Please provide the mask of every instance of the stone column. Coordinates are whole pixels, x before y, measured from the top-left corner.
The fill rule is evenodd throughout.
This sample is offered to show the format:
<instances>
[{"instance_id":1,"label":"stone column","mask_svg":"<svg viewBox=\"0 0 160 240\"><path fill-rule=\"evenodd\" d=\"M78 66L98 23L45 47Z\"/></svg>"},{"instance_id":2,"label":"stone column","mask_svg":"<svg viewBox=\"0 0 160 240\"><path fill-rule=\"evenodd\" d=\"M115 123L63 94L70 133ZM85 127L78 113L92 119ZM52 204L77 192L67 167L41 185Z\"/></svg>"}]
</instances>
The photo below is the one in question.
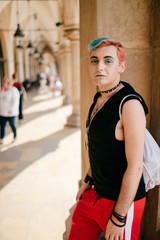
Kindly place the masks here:
<instances>
[{"instance_id":1,"label":"stone column","mask_svg":"<svg viewBox=\"0 0 160 240\"><path fill-rule=\"evenodd\" d=\"M63 46L63 56L64 62L63 60L64 66L63 64L64 70L64 84L65 88L64 91L65 97L63 103L64 105L69 104L71 103L72 95L72 80L71 63L71 44L69 39L65 39Z\"/></svg>"},{"instance_id":2,"label":"stone column","mask_svg":"<svg viewBox=\"0 0 160 240\"><path fill-rule=\"evenodd\" d=\"M58 59L59 73L60 79L62 80L64 91L64 95L65 97L63 103L64 105L69 104L71 103L72 95L72 80L71 63L71 45L70 40L66 38L62 38L62 40L59 47L59 55Z\"/></svg>"},{"instance_id":3,"label":"stone column","mask_svg":"<svg viewBox=\"0 0 160 240\"><path fill-rule=\"evenodd\" d=\"M30 75L32 80L34 81L36 77L36 59L35 61L33 54L32 57L31 55L29 59L30 61Z\"/></svg>"},{"instance_id":4,"label":"stone column","mask_svg":"<svg viewBox=\"0 0 160 240\"><path fill-rule=\"evenodd\" d=\"M16 48L16 55L17 69L18 77L20 82L23 82L24 80L24 72L23 57L23 49L19 48Z\"/></svg>"},{"instance_id":5,"label":"stone column","mask_svg":"<svg viewBox=\"0 0 160 240\"><path fill-rule=\"evenodd\" d=\"M8 54L8 57L4 64L5 71L11 79L12 75L15 71L14 56L10 54Z\"/></svg>"},{"instance_id":6,"label":"stone column","mask_svg":"<svg viewBox=\"0 0 160 240\"><path fill-rule=\"evenodd\" d=\"M10 32L3 32L2 30L1 35L1 40L3 55L4 60L5 58L4 65L4 71L5 75L11 78L13 73L15 72L15 60L14 56L13 41L13 34Z\"/></svg>"},{"instance_id":7,"label":"stone column","mask_svg":"<svg viewBox=\"0 0 160 240\"><path fill-rule=\"evenodd\" d=\"M84 144L85 135L86 121L88 113L89 107L91 105L93 97L96 92L96 88L91 81L89 76L88 67L88 60L89 54L88 49L88 45L93 39L97 38L97 1L93 0L90 1L90 2L84 0L80 1L80 26L81 24L80 33L81 38L80 43L80 56L81 62L80 66L81 82L81 104L80 102L81 108L81 145L82 153L81 151L82 159L82 180L86 174L87 170L89 166L89 163L87 151Z\"/></svg>"},{"instance_id":8,"label":"stone column","mask_svg":"<svg viewBox=\"0 0 160 240\"><path fill-rule=\"evenodd\" d=\"M151 36L152 42L151 41L152 51L152 87L150 91L151 91L151 103L150 116L151 114L150 128L151 132L157 141L160 147L160 70L159 66L160 60L160 30L159 25L160 17L159 12L160 14L160 4L159 0L153 0L152 3L152 38ZM157 186L155 189L151 190L147 193L147 198L144 217L144 231L143 235L145 240L151 240L149 239L158 240L160 239L160 187Z\"/></svg>"},{"instance_id":9,"label":"stone column","mask_svg":"<svg viewBox=\"0 0 160 240\"><path fill-rule=\"evenodd\" d=\"M62 52L61 45L60 43L59 50L57 59L58 61L58 70L57 68L58 72L58 75L63 84L64 85L63 80L63 76L62 69L63 71L62 64L63 66L62 61ZM66 88L64 86L62 87Z\"/></svg>"},{"instance_id":10,"label":"stone column","mask_svg":"<svg viewBox=\"0 0 160 240\"><path fill-rule=\"evenodd\" d=\"M33 82L33 75L34 77L33 68L33 56L29 56L29 66L30 76Z\"/></svg>"},{"instance_id":11,"label":"stone column","mask_svg":"<svg viewBox=\"0 0 160 240\"><path fill-rule=\"evenodd\" d=\"M88 52L87 47L88 43L99 37L108 37L116 39L122 43L125 49L127 66L126 70L122 76L122 80L131 83L136 90L143 96L149 108L150 113L147 117L147 126L152 131L153 135L160 145L160 113L159 109L160 97L160 72L159 68L160 54L160 32L158 23L160 19L159 15L160 7L159 0L153 0L143 1L139 0L129 1L121 0L123 1L116 0L112 1L100 0L80 0L80 22L81 30L80 34L81 38L80 42L81 48L80 52L81 56L81 108L82 152L82 179L86 173L88 166L88 161L86 155L86 151L83 147L84 143L85 121L87 116L89 106L96 91L93 85L89 79L87 67ZM147 202L144 217L143 235L145 240L156 240L160 239L160 192L159 187L157 187L147 194ZM152 15L154 19L150 19Z\"/></svg>"},{"instance_id":12,"label":"stone column","mask_svg":"<svg viewBox=\"0 0 160 240\"><path fill-rule=\"evenodd\" d=\"M79 35L79 31L78 29L72 30L67 29L68 36L71 41L71 57L72 75L72 103L73 107L72 114L68 117L67 121L67 125L70 126L76 127L80 127L80 44Z\"/></svg>"},{"instance_id":13,"label":"stone column","mask_svg":"<svg viewBox=\"0 0 160 240\"><path fill-rule=\"evenodd\" d=\"M39 71L38 59L37 61L35 58L35 75L36 77Z\"/></svg>"},{"instance_id":14,"label":"stone column","mask_svg":"<svg viewBox=\"0 0 160 240\"><path fill-rule=\"evenodd\" d=\"M71 42L71 58L72 78L72 102L73 108L71 116L69 116L67 120L67 124L68 126L79 127L80 125L80 49L79 28L79 0L65 0L64 3L64 25L63 27L65 35Z\"/></svg>"},{"instance_id":15,"label":"stone column","mask_svg":"<svg viewBox=\"0 0 160 240\"><path fill-rule=\"evenodd\" d=\"M29 55L28 50L26 47L24 50L24 61L25 65L24 63L25 67L25 79L29 79L30 77L30 72L29 59Z\"/></svg>"},{"instance_id":16,"label":"stone column","mask_svg":"<svg viewBox=\"0 0 160 240\"><path fill-rule=\"evenodd\" d=\"M132 1L130 1L126 5L124 1L114 0L114 5L112 1L98 0L89 0L91 1L80 0L80 14L81 36L81 102L82 110L81 108L82 117L86 118L88 110L87 108L95 92L95 89L89 78L87 66L88 52L87 45L93 40L98 37L110 37L119 40L123 44L125 49L127 66L126 70L122 76L122 80L126 81L132 84L135 88L144 98L149 108L150 108L151 88L151 79L152 75L151 62L150 30L149 28L151 19L151 1L145 2L139 7L141 0L135 0L133 5ZM81 122L82 130L82 142L84 138L84 129L85 123ZM87 169L83 168L83 174L84 175ZM132 21L135 17L135 12L137 21ZM84 104L84 98L87 104ZM149 118L147 122L149 127ZM117 3L118 5L118 12L117 9ZM146 18L143 18L144 14Z\"/></svg>"}]
</instances>

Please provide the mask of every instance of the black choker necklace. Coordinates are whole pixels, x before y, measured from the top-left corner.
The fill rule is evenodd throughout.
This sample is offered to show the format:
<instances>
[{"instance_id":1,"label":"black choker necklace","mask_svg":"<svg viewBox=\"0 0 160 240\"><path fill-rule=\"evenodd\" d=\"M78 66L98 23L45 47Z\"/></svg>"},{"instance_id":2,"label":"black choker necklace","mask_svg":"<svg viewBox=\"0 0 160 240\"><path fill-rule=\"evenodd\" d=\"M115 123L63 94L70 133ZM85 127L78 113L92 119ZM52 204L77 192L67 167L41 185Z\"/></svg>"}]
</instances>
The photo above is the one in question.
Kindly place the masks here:
<instances>
[{"instance_id":1,"label":"black choker necklace","mask_svg":"<svg viewBox=\"0 0 160 240\"><path fill-rule=\"evenodd\" d=\"M103 93L107 93L111 92L119 87L119 86L121 82L121 80L116 86L108 90L104 91L98 91L103 94Z\"/></svg>"}]
</instances>

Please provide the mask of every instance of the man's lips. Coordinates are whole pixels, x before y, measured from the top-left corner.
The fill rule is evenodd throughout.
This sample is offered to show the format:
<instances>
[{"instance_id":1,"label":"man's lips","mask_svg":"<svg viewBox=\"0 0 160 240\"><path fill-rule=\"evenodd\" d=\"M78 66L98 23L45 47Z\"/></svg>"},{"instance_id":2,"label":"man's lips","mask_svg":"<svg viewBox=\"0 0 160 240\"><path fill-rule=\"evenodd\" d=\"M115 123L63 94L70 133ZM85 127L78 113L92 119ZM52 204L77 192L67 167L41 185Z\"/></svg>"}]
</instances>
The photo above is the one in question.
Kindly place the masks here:
<instances>
[{"instance_id":1,"label":"man's lips","mask_svg":"<svg viewBox=\"0 0 160 240\"><path fill-rule=\"evenodd\" d=\"M94 76L99 77L107 77L105 75L101 74L97 74Z\"/></svg>"}]
</instances>

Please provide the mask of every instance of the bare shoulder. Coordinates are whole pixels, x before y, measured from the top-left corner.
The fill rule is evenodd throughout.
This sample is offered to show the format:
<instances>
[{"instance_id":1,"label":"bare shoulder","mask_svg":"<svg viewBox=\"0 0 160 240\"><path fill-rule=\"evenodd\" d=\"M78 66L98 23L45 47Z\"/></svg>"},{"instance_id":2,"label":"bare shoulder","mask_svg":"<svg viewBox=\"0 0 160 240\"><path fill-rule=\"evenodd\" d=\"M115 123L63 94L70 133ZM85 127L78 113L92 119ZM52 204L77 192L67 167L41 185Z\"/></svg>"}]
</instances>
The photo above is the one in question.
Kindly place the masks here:
<instances>
[{"instance_id":1,"label":"bare shoulder","mask_svg":"<svg viewBox=\"0 0 160 240\"><path fill-rule=\"evenodd\" d=\"M124 126L126 125L127 126L134 125L138 127L138 125L141 126L146 124L146 121L144 109L142 105L139 100L133 99L130 100L126 102L125 103L122 110L122 118Z\"/></svg>"}]
</instances>

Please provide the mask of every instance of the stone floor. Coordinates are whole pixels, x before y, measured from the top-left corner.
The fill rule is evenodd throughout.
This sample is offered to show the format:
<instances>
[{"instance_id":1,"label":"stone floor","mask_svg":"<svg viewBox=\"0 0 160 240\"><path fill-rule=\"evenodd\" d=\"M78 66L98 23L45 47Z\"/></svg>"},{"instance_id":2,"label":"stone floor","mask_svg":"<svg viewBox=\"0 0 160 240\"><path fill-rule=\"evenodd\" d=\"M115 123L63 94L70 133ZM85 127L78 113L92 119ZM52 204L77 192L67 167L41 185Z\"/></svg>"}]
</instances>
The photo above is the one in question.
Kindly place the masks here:
<instances>
[{"instance_id":1,"label":"stone floor","mask_svg":"<svg viewBox=\"0 0 160 240\"><path fill-rule=\"evenodd\" d=\"M47 91L43 93L37 93L36 91L28 94L28 100L25 104L24 108L24 119L21 125L19 125L17 130L18 136L17 142L11 145L12 134L8 125L4 145L0 147L0 240L66 240L66 232L65 220L69 217L70 209L75 205L75 196L78 189L78 182L81 176L81 170L80 129L66 127L66 118L70 115L72 110L71 105L62 106L63 96L53 94Z\"/></svg>"}]
</instances>

